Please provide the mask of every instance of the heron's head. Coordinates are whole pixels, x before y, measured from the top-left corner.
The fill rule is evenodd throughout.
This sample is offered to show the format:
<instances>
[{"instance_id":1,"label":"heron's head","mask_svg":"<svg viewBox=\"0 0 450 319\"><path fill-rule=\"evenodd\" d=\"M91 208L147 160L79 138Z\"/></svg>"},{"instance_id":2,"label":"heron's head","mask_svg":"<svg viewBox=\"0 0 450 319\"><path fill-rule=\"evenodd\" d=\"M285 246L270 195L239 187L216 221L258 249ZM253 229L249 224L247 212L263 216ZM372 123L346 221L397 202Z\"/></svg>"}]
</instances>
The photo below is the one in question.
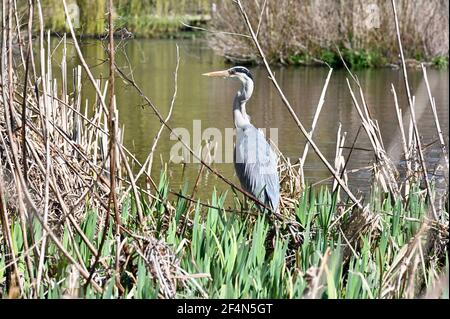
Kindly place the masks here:
<instances>
[{"instance_id":1,"label":"heron's head","mask_svg":"<svg viewBox=\"0 0 450 319\"><path fill-rule=\"evenodd\" d=\"M232 78L236 78L238 79L245 84L245 83L249 82L253 82L253 77L249 70L247 68L240 66L236 66L229 69L220 71L216 71L202 74L205 76L214 77Z\"/></svg>"},{"instance_id":2,"label":"heron's head","mask_svg":"<svg viewBox=\"0 0 450 319\"><path fill-rule=\"evenodd\" d=\"M253 90L254 84L253 76L247 68L240 66L236 66L229 69L220 71L216 71L202 74L205 76L212 77L234 78L238 79L242 82L244 89L245 96L248 98L251 96Z\"/></svg>"}]
</instances>

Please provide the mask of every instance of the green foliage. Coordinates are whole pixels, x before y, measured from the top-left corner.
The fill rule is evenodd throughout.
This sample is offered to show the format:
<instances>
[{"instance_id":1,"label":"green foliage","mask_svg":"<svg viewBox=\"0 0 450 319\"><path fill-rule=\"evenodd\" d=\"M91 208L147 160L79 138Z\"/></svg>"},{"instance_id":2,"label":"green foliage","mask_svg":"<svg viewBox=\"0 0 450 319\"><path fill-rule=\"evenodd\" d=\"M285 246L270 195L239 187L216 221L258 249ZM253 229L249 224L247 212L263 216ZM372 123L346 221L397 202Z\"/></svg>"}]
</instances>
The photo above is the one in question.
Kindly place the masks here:
<instances>
[{"instance_id":1,"label":"green foliage","mask_svg":"<svg viewBox=\"0 0 450 319\"><path fill-rule=\"evenodd\" d=\"M137 214L134 199L129 195L122 205L123 224L129 232L143 236L153 236L167 244L176 255L180 267L190 274L207 274L177 285L176 298L301 298L307 296L318 298L377 298L383 295L383 282L392 271L392 266L402 257L407 245L419 229L427 208L419 188L413 186L406 202L396 201L376 190L370 195L369 205L379 221L378 227L356 234L345 233L345 228L350 216L359 212L348 209L343 213L337 209L338 192L332 192L326 186L319 189L306 187L299 199L292 215L299 224L300 243L294 244L285 223L276 222L264 215L252 216L245 212L226 212L224 208L227 193L219 194L214 190L208 204L212 207L205 207L199 204L191 205L183 197L169 198L167 171L162 171L158 188L158 200L149 204L143 203L144 214L149 220L144 234L140 225L136 223ZM161 284L149 267L142 254L132 253L126 267L120 277L126 296L133 298L158 298ZM44 266L44 275L50 279L43 281L39 295L44 298L59 298L65 294L71 266L50 239L47 244L47 256ZM119 296L115 283L114 266L115 244L112 220L101 255L102 264L97 265L96 272L102 279L104 290L101 294L94 291L91 285L84 289L81 277L79 296L87 298L115 298ZM77 260L81 259L88 269L94 256L81 237L71 232L65 223L60 235L65 249ZM80 223L80 227L90 242L97 248L101 237L100 219L97 212L88 208ZM425 288L430 288L441 270L448 269L448 256L444 264L432 263L423 267L424 273L416 276L426 277ZM24 251L24 242L18 219L11 224L15 253ZM30 292L31 284L26 271L24 254L18 254L18 265L24 276L24 288L26 293ZM42 228L36 219L32 224L33 236L38 241L42 236ZM0 284L5 280L5 258L0 254ZM187 214L192 221L182 228ZM402 297L404 292L402 287L394 296ZM321 289L314 288L313 281L320 282ZM186 194L188 187L184 185L179 194ZM167 202L176 209L168 213ZM135 239L129 236L126 240L131 246ZM352 241L352 250L347 244L348 239ZM448 296L448 290L442 293ZM358 240L351 240L356 235Z\"/></svg>"},{"instance_id":2,"label":"green foliage","mask_svg":"<svg viewBox=\"0 0 450 319\"><path fill-rule=\"evenodd\" d=\"M321 53L320 51L319 59L324 62L325 62L330 65L330 66L335 67L341 64L340 58L337 53L333 51L328 49L324 49Z\"/></svg>"},{"instance_id":3,"label":"green foliage","mask_svg":"<svg viewBox=\"0 0 450 319\"><path fill-rule=\"evenodd\" d=\"M62 31L66 30L65 17L64 8L60 0L41 0L42 9L44 14L44 20L45 28L52 30ZM71 5L77 1L72 0L67 1L67 5ZM33 26L37 31L38 23L35 22ZM24 0L23 5L27 4ZM23 7L23 12L25 9Z\"/></svg>"},{"instance_id":4,"label":"green foliage","mask_svg":"<svg viewBox=\"0 0 450 319\"><path fill-rule=\"evenodd\" d=\"M380 50L363 50L345 49L345 48L341 50L342 57L348 67L355 69L368 68L373 68L385 66L388 62L387 58L383 54ZM289 63L295 65L308 65L321 63L325 63L334 68L339 68L344 66L338 52L329 48L319 49L317 53L312 52L306 53L301 53L290 56L288 60Z\"/></svg>"},{"instance_id":5,"label":"green foliage","mask_svg":"<svg viewBox=\"0 0 450 319\"><path fill-rule=\"evenodd\" d=\"M359 50L342 48L341 50L342 58L349 68L356 69L384 67L389 64L389 59L384 54L381 49L366 50L364 49ZM335 50L325 48L320 50L316 53L312 52L304 52L292 55L287 60L288 63L294 65L313 65L325 63L334 68L340 68L344 66L338 52ZM448 68L448 56L437 56L431 59L431 64L437 68ZM426 61L426 58L420 53L414 54L414 59L418 61Z\"/></svg>"},{"instance_id":6,"label":"green foliage","mask_svg":"<svg viewBox=\"0 0 450 319\"><path fill-rule=\"evenodd\" d=\"M176 35L182 28L183 26L179 21L186 21L186 18L183 16L165 16L143 15L138 16L134 15L132 16L126 16L120 17L120 21L119 19L117 24L125 27L136 36L143 37L168 37Z\"/></svg>"},{"instance_id":7,"label":"green foliage","mask_svg":"<svg viewBox=\"0 0 450 319\"><path fill-rule=\"evenodd\" d=\"M356 69L363 68L369 68L378 67L386 65L387 60L380 51L376 50L355 50L347 49L343 51L343 58L349 66Z\"/></svg>"},{"instance_id":8,"label":"green foliage","mask_svg":"<svg viewBox=\"0 0 450 319\"><path fill-rule=\"evenodd\" d=\"M437 67L437 68L442 69L448 68L449 60L448 56L437 56L432 59L432 64Z\"/></svg>"},{"instance_id":9,"label":"green foliage","mask_svg":"<svg viewBox=\"0 0 450 319\"><path fill-rule=\"evenodd\" d=\"M113 14L115 30L125 28L133 33L135 37L198 37L200 32L184 32L185 27L179 22L182 21L190 25L204 24L208 20L211 7L209 0L155 0L147 3L140 0L113 0L114 9ZM71 8L78 7L79 19L74 31L78 34L88 36L102 36L107 32L107 0L66 0L70 12ZM63 6L61 0L41 0L45 29L57 33L69 32ZM18 8L19 16L26 16L28 11L27 1L18 1ZM38 31L39 24L36 20L33 25L34 31Z\"/></svg>"},{"instance_id":10,"label":"green foliage","mask_svg":"<svg viewBox=\"0 0 450 319\"><path fill-rule=\"evenodd\" d=\"M304 52L295 54L289 56L287 61L291 64L294 65L307 65L311 64L311 57L307 54L309 53L302 53Z\"/></svg>"},{"instance_id":11,"label":"green foliage","mask_svg":"<svg viewBox=\"0 0 450 319\"><path fill-rule=\"evenodd\" d=\"M80 24L79 29L76 31L86 35L101 35L105 33L105 29L107 18L106 0L98 0L94 1L90 0L77 0L78 8L79 6Z\"/></svg>"},{"instance_id":12,"label":"green foliage","mask_svg":"<svg viewBox=\"0 0 450 319\"><path fill-rule=\"evenodd\" d=\"M181 32L185 28L180 21L192 25L204 22L204 15L208 14L210 10L210 3L206 0L160 0L152 1L149 5L145 5L139 0L118 0L114 1L117 12L115 23L117 28L123 27L134 34L137 37L184 37L187 35ZM192 32L191 36L195 36L199 34Z\"/></svg>"}]
</instances>

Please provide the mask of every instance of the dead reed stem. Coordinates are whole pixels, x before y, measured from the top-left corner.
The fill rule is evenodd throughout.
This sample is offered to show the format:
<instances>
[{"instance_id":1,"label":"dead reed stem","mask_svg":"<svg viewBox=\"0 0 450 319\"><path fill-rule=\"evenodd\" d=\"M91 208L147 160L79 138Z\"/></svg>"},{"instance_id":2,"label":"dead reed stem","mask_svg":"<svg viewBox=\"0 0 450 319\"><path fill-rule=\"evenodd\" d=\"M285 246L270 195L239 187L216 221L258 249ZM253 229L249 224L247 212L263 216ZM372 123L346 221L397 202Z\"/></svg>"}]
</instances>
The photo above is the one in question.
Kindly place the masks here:
<instances>
[{"instance_id":1,"label":"dead reed stem","mask_svg":"<svg viewBox=\"0 0 450 319\"><path fill-rule=\"evenodd\" d=\"M43 219L44 223L48 223L49 203L49 189L50 169L49 130L48 119L50 115L50 107L47 95L47 87L50 82L49 69L45 70L46 63L43 62L48 60L45 58L44 39L44 26L42 10L40 0L37 0L37 5L39 18L40 30L39 42L40 46L41 74L43 95L43 104L39 103L40 115L45 114L43 130L43 135L45 146L45 167L44 206L44 214ZM41 244L36 284L36 290L39 294L45 255L47 234L45 230L43 232L43 239ZM51 55L49 51L47 55ZM40 109L42 105L44 109Z\"/></svg>"},{"instance_id":2,"label":"dead reed stem","mask_svg":"<svg viewBox=\"0 0 450 319\"><path fill-rule=\"evenodd\" d=\"M406 173L407 177L411 176L412 174L412 168L411 163L410 156L407 144L405 132L403 124L403 120L401 108L399 106L397 95L395 88L393 84L391 84L391 90L394 98L394 102L396 113L397 118L401 134L402 146L407 168L407 172ZM408 177L405 184L405 194L407 194L409 189L409 186Z\"/></svg>"},{"instance_id":3,"label":"dead reed stem","mask_svg":"<svg viewBox=\"0 0 450 319\"><path fill-rule=\"evenodd\" d=\"M117 123L114 92L115 94L115 55L114 38L113 9L113 5L112 0L109 0L108 7L109 51L109 111L108 115L109 139L110 175L110 184L107 216L110 214L111 204L113 209L115 218L115 235L117 243L116 247L115 274L117 288L122 292L124 290L120 282L120 250L119 245L121 240L120 231L121 220L118 202L117 203L116 186L116 178L117 170L116 166L117 162L116 141L116 129ZM105 222L105 228L104 235L106 237L108 224Z\"/></svg>"},{"instance_id":4,"label":"dead reed stem","mask_svg":"<svg viewBox=\"0 0 450 319\"><path fill-rule=\"evenodd\" d=\"M436 211L432 192L430 183L428 177L426 164L420 142L420 135L418 130L417 125L413 103L411 96L406 67L403 51L398 20L396 7L395 0L391 0L392 7L394 15L396 29L397 39L401 57L403 74L408 103L411 115L411 119L413 124L413 129L416 142L416 146L419 154L420 164L421 164L423 177L426 185L428 202L431 208L432 213L435 220L438 220L438 216Z\"/></svg>"},{"instance_id":5,"label":"dead reed stem","mask_svg":"<svg viewBox=\"0 0 450 319\"><path fill-rule=\"evenodd\" d=\"M445 142L438 117L436 108L436 104L431 92L426 69L425 65L422 63L421 65L427 90L428 95L433 115L435 125L439 139L441 148L446 165L447 170L449 170L449 161Z\"/></svg>"},{"instance_id":6,"label":"dead reed stem","mask_svg":"<svg viewBox=\"0 0 450 319\"><path fill-rule=\"evenodd\" d=\"M13 130L15 125L13 107L13 87L12 68L13 70L11 50L10 48L9 50L8 59L6 62L7 47L6 40L7 39L9 48L11 47L12 42L11 23L12 13L11 2L8 3L8 11L7 9L5 0L2 0L2 37L1 60L1 67L2 97L4 105L5 125L6 123L7 132L13 151L13 158L15 162L15 170L19 169L17 158L17 154L14 141L12 141L13 137ZM17 285L21 296L23 293L23 288L20 279L18 267L14 250L13 250L11 233L7 214L3 182L2 179L0 192L2 199L2 224L5 234L5 247L7 247L13 266L14 278L10 272L9 277L8 289L11 291L11 285ZM8 88L8 98L6 94L5 88ZM6 80L6 73L8 73L8 80ZM0 172L2 177L4 176L4 172ZM6 12L8 12L8 16L6 18ZM6 20L8 20L8 24L6 24ZM3 139L2 137L3 144L5 144ZM12 164L11 163L10 159L7 160Z\"/></svg>"},{"instance_id":7,"label":"dead reed stem","mask_svg":"<svg viewBox=\"0 0 450 319\"><path fill-rule=\"evenodd\" d=\"M325 95L333 69L331 67L328 74L319 99L318 105L315 112L311 126L311 131L310 129L309 134L312 138L318 119L324 103L325 101ZM304 179L303 168L309 149L309 142L307 142L304 149L301 159L300 164L300 168L302 172L301 176L302 186L304 187L305 184Z\"/></svg>"}]
</instances>

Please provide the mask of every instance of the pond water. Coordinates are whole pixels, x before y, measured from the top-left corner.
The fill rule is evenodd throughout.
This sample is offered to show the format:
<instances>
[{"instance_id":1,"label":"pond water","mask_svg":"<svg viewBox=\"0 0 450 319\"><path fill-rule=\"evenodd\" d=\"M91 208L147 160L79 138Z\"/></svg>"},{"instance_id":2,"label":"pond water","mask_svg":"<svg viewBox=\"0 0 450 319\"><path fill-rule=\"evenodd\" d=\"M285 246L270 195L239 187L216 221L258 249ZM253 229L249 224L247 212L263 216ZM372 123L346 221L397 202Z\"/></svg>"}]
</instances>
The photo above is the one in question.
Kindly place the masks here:
<instances>
[{"instance_id":1,"label":"pond water","mask_svg":"<svg viewBox=\"0 0 450 319\"><path fill-rule=\"evenodd\" d=\"M195 132L203 132L207 128L218 128L224 143L226 128L233 128L232 103L239 84L225 79L202 77L201 73L229 68L227 64L209 48L205 40L149 40L135 39L125 42L120 42L116 57L117 63L127 75L132 70L135 81L166 117L174 89L174 72L176 64L176 45L179 46L180 61L177 94L172 117L169 122L172 128L184 128L190 135L190 144L193 145ZM249 67L255 79L255 88L252 99L248 103L247 110L255 127L278 130L278 146L284 156L295 162L301 155L305 146L305 139L286 109L262 67ZM408 110L401 70L387 69L372 69L355 71L361 83L371 114L378 121L386 150L393 159L401 160L401 145L393 98L390 87L391 83L395 86L404 114ZM314 136L315 141L329 161L333 164L336 150L336 134L341 123L343 132L347 132L345 146L351 146L360 125L358 113L352 102L346 80L348 73L342 69L333 71ZM154 137L160 126L159 120L133 88L117 77L116 90L120 124L124 127L124 143L137 157L141 162L145 160L150 150ZM308 130L310 127L328 71L325 67L274 67L275 75L299 118ZM177 191L185 180L192 186L195 182L201 164L196 163L180 164L170 162L171 150L177 142L170 139L169 132L165 129L162 134L155 155L152 174L158 179L163 163L168 163L171 190ZM437 134L421 70L409 70L409 78L416 105L420 133L426 145L436 141ZM436 101L441 126L448 141L449 86L448 69L442 70L428 69L428 75L431 89ZM94 40L83 40L82 49L88 64L92 66L96 77L108 78L108 64L100 64L106 57L102 42ZM349 169L364 167L373 162L373 152L369 151L370 145L365 132L361 132L348 165ZM306 182L312 183L328 178L330 174L311 149L304 168ZM198 196L211 193L213 187L223 190L230 188L212 174L204 174L201 180ZM349 175L349 182L352 189L367 190L371 174L366 169ZM434 143L426 149L431 171L440 160L439 143ZM232 163L212 163L223 175L238 183ZM79 64L75 50L68 44L69 66ZM93 102L93 91L90 87L84 97ZM55 64L60 62L60 53L58 48L53 57ZM89 86L87 76L83 74L84 84ZM55 46L59 39L53 39ZM349 152L345 148L344 157Z\"/></svg>"}]
</instances>

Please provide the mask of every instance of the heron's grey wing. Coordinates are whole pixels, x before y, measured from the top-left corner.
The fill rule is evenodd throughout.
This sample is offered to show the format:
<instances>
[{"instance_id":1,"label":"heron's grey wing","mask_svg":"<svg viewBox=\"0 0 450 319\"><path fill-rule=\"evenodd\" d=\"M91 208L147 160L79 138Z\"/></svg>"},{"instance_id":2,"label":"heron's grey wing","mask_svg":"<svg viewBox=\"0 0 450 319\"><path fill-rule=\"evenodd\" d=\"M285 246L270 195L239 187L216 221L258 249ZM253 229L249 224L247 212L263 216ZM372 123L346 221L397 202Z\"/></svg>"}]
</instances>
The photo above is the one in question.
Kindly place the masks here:
<instances>
[{"instance_id":1,"label":"heron's grey wing","mask_svg":"<svg viewBox=\"0 0 450 319\"><path fill-rule=\"evenodd\" d=\"M243 129L237 129L237 134L234 158L236 173L243 188L252 194L274 210L277 211L279 200L279 178L277 170L277 158L271 147L262 133L252 125L248 125Z\"/></svg>"}]
</instances>

